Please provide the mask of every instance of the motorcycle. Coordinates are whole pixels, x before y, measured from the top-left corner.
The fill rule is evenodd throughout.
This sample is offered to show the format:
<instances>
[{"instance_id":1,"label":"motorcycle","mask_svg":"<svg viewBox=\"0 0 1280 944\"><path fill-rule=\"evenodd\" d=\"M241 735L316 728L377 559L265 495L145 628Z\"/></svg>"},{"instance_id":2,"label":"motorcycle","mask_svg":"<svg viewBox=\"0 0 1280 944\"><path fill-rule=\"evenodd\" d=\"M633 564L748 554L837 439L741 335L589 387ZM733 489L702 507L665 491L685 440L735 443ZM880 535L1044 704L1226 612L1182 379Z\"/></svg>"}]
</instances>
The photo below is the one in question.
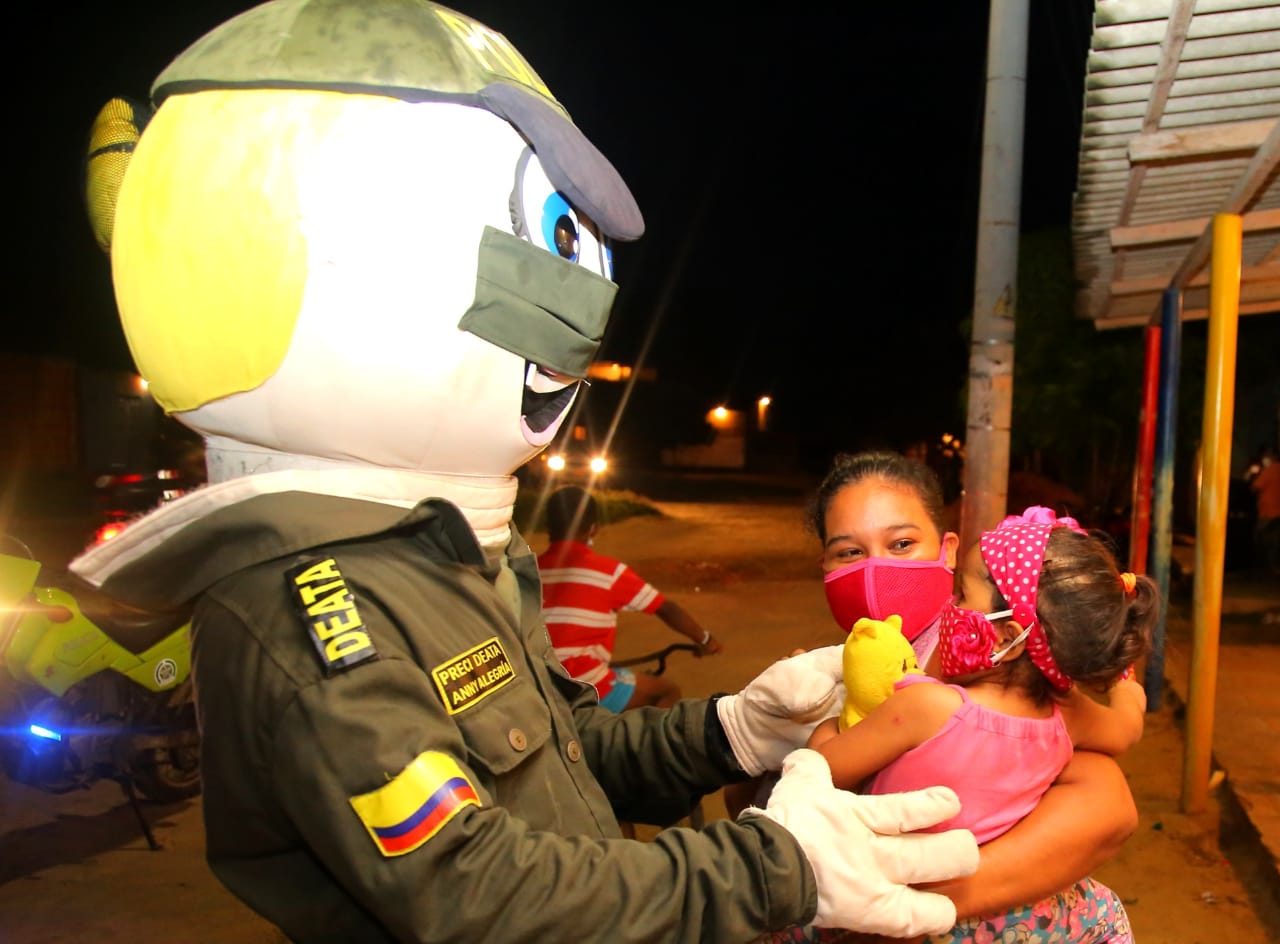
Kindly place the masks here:
<instances>
[{"instance_id":1,"label":"motorcycle","mask_svg":"<svg viewBox=\"0 0 1280 944\"><path fill-rule=\"evenodd\" d=\"M9 779L55 794L88 788L99 780L113 780L122 786L151 849L159 849L139 806L138 794L156 802L172 802L193 797L200 791L199 746L192 686L189 614L157 614L127 609L83 584L68 588L38 585L41 566L26 545L12 536L0 536L0 694L0 761Z\"/></svg>"}]
</instances>

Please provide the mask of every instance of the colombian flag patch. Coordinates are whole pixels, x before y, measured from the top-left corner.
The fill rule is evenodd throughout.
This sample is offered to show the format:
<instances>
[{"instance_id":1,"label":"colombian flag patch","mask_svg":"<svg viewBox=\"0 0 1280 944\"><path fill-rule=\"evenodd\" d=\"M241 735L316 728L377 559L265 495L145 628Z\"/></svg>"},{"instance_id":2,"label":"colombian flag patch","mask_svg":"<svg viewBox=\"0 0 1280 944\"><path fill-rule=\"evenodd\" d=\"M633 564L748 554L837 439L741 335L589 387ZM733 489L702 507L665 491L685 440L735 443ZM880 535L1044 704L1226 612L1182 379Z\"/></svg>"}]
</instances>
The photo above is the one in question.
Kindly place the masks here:
<instances>
[{"instance_id":1,"label":"colombian flag patch","mask_svg":"<svg viewBox=\"0 0 1280 944\"><path fill-rule=\"evenodd\" d=\"M406 854L421 846L467 805L481 805L476 791L456 762L448 755L437 752L423 752L389 783L376 790L348 800L382 854L388 857Z\"/></svg>"}]
</instances>

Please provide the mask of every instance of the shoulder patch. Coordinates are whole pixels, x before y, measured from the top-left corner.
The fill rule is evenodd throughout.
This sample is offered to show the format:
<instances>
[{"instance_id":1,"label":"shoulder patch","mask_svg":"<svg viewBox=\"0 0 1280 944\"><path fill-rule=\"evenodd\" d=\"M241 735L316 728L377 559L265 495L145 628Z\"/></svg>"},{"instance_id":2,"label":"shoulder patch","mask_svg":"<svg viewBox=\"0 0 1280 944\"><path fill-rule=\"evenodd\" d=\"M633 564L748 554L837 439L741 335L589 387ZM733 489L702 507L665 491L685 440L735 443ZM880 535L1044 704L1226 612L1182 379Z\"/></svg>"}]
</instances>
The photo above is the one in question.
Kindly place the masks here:
<instances>
[{"instance_id":1,"label":"shoulder patch","mask_svg":"<svg viewBox=\"0 0 1280 944\"><path fill-rule=\"evenodd\" d=\"M326 675L330 676L378 656L357 608L356 603L334 559L330 557L307 562L286 571L286 580L299 615L311 639Z\"/></svg>"},{"instance_id":2,"label":"shoulder patch","mask_svg":"<svg viewBox=\"0 0 1280 944\"><path fill-rule=\"evenodd\" d=\"M514 668L500 641L495 636L433 668L430 673L449 714L456 714L472 706L502 687L514 678Z\"/></svg>"},{"instance_id":3,"label":"shoulder patch","mask_svg":"<svg viewBox=\"0 0 1280 944\"><path fill-rule=\"evenodd\" d=\"M372 792L349 798L349 802L384 857L403 855L416 849L433 837L444 825L468 805L481 806L474 787L453 758L441 752L423 752L387 784Z\"/></svg>"}]
</instances>

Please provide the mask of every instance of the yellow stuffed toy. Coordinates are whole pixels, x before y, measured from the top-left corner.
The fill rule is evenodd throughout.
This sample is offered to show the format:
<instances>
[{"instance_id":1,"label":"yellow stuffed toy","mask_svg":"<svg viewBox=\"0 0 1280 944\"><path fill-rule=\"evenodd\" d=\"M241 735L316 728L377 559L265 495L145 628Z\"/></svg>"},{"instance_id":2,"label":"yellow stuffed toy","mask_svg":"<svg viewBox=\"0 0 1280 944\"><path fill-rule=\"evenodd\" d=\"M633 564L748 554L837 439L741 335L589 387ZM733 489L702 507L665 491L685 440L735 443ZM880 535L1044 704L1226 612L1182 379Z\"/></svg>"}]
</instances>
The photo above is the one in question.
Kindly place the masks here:
<instances>
[{"instance_id":1,"label":"yellow stuffed toy","mask_svg":"<svg viewBox=\"0 0 1280 944\"><path fill-rule=\"evenodd\" d=\"M923 674L911 645L901 632L902 618L893 614L883 621L863 618L856 622L846 641L843 652L843 677L846 690L845 703L838 720L838 729L843 732L859 721L891 695L896 682L908 673Z\"/></svg>"}]
</instances>

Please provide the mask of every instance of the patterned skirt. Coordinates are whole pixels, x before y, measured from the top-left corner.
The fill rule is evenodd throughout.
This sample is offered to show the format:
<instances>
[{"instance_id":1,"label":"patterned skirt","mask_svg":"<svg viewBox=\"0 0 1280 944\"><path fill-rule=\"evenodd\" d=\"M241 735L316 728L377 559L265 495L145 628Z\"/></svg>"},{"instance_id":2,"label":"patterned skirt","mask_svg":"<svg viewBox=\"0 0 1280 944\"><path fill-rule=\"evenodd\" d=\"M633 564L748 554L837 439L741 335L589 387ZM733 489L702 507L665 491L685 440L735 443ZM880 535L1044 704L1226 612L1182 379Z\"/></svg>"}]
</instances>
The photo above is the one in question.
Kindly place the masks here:
<instances>
[{"instance_id":1,"label":"patterned skirt","mask_svg":"<svg viewBox=\"0 0 1280 944\"><path fill-rule=\"evenodd\" d=\"M1091 879L1086 879L1035 904L1015 909L1003 915L973 919L962 922L948 932L918 938L919 944L1134 944L1127 915L1119 898L1111 889ZM860 944L887 939L840 930L797 926L759 938L760 944Z\"/></svg>"}]
</instances>

